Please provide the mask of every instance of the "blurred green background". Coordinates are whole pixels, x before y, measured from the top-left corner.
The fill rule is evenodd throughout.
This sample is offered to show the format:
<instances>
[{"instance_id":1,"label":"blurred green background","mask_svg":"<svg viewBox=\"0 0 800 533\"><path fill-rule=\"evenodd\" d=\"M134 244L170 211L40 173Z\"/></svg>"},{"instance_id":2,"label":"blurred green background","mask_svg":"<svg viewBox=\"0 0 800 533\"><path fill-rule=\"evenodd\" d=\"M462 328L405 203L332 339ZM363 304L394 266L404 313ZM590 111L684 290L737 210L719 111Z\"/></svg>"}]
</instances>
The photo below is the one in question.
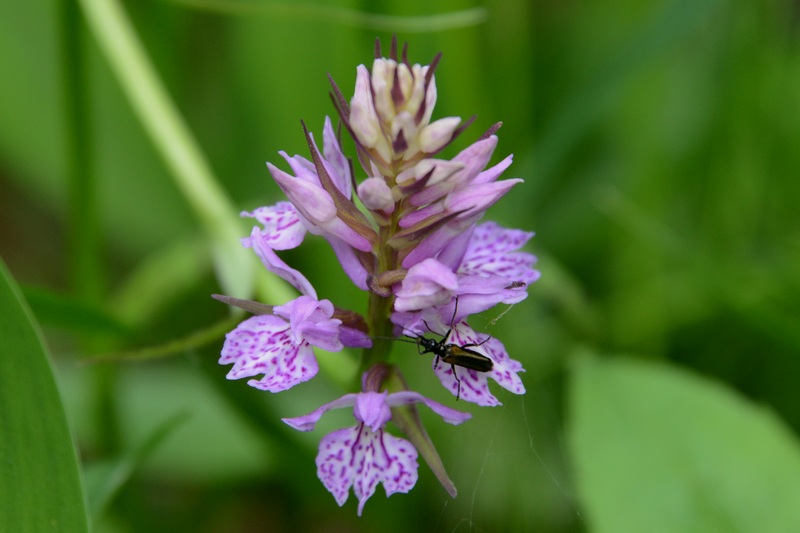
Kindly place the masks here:
<instances>
[{"instance_id":1,"label":"blurred green background","mask_svg":"<svg viewBox=\"0 0 800 533\"><path fill-rule=\"evenodd\" d=\"M0 252L44 330L69 421L78 444L94 531L800 531L800 467L800 378L800 14L796 2L711 0L570 2L502 0L477 2L320 2L136 1L122 6L150 62L212 171L211 182L181 182L131 101L118 73L141 74L98 44L105 0L0 3ZM330 414L311 435L285 429L279 417L298 416L346 392L355 353L324 356L323 377L276 396L224 379L227 369L216 364L223 337L237 319L208 295L236 286L245 294L252 286L243 262L214 263L210 249L250 233L246 223L222 226L202 205L230 214L281 199L263 163L283 165L277 150L306 155L300 120L319 136L325 115L333 115L327 73L351 96L357 64L370 64L376 36L387 45L392 33L408 43L410 61L426 64L441 50L435 117L477 115L476 121L445 155L452 157L496 121L504 122L494 162L513 152L516 161L505 175L527 180L487 214L504 225L537 232L527 249L538 256L543 278L530 288L530 297L492 324L500 307L472 320L473 327L498 337L525 367L526 396L518 397L493 388L504 406L482 409L460 402L475 418L456 428L422 414L460 496L452 501L423 462L415 490L386 499L380 487L358 519L353 495L342 510L315 477L314 455L321 436L348 423L348 412ZM350 285L323 241L309 239L286 259L308 275L320 294L341 306L364 310L367 298ZM448 405L454 404L412 350L397 347L393 356L417 390ZM210 205L190 199L210 183ZM261 280L261 295L285 294ZM90 26L83 13L101 13Z\"/></svg>"}]
</instances>

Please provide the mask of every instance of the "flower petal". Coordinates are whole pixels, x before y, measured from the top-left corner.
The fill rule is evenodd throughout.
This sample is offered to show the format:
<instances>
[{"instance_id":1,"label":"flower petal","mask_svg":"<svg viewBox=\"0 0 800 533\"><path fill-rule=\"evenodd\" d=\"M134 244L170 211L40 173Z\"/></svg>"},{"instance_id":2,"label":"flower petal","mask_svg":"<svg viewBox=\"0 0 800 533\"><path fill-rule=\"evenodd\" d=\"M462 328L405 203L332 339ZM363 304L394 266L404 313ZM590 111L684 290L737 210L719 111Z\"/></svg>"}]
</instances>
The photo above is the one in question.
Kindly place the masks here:
<instances>
[{"instance_id":1,"label":"flower petal","mask_svg":"<svg viewBox=\"0 0 800 533\"><path fill-rule=\"evenodd\" d=\"M335 218L337 214L336 206L330 194L320 185L318 180L304 179L290 175L272 164L267 162L268 168L274 179L295 207L308 221L317 226L322 226Z\"/></svg>"},{"instance_id":2,"label":"flower petal","mask_svg":"<svg viewBox=\"0 0 800 533\"><path fill-rule=\"evenodd\" d=\"M452 294L458 287L457 277L454 272L444 265L434 259L429 258L411 267L396 294L395 311L406 311L419 310L449 302Z\"/></svg>"},{"instance_id":3,"label":"flower petal","mask_svg":"<svg viewBox=\"0 0 800 533\"><path fill-rule=\"evenodd\" d=\"M364 65L359 65L357 69L357 75L355 87L355 93L350 105L350 126L360 144L367 148L374 148L382 138L379 119L374 106L369 72Z\"/></svg>"},{"instance_id":4,"label":"flower petal","mask_svg":"<svg viewBox=\"0 0 800 533\"><path fill-rule=\"evenodd\" d=\"M489 391L488 378L494 379L499 385L515 394L525 394L525 388L517 372L524 372L521 363L509 357L502 343L497 338L481 338L464 322L459 322L453 328L448 342L462 346L481 343L480 346L470 346L469 348L491 359L494 367L488 372L481 372L456 366L457 376L461 383L460 398L466 401L472 402L482 406L492 406L501 405L500 401ZM433 370L445 387L454 395L458 394L458 384L453 373L453 368L450 364L440 361L438 367Z\"/></svg>"},{"instance_id":5,"label":"flower petal","mask_svg":"<svg viewBox=\"0 0 800 533\"><path fill-rule=\"evenodd\" d=\"M289 324L282 318L272 315L256 315L244 321L226 336L219 364L235 364L227 375L227 379L237 379L263 374L262 380L251 380L247 383L254 387L272 392L279 392L290 388L315 376L319 370L312 348L306 343L299 345L293 344Z\"/></svg>"},{"instance_id":6,"label":"flower petal","mask_svg":"<svg viewBox=\"0 0 800 533\"><path fill-rule=\"evenodd\" d=\"M406 493L415 485L418 475L417 451L408 441L391 435L381 429L374 433L364 424L354 427L346 428L330 433L322 439L316 461L319 479L333 495L340 507L346 502L350 486L359 500L358 513L360 517L366 502L374 493L378 483L383 483L387 496L399 492Z\"/></svg>"},{"instance_id":7,"label":"flower petal","mask_svg":"<svg viewBox=\"0 0 800 533\"><path fill-rule=\"evenodd\" d=\"M363 290L368 290L367 279L369 273L364 266L359 260L357 254L358 252L346 242L333 235L325 235L326 239L334 251L341 266L354 285Z\"/></svg>"},{"instance_id":8,"label":"flower petal","mask_svg":"<svg viewBox=\"0 0 800 533\"><path fill-rule=\"evenodd\" d=\"M343 325L339 327L339 338L342 344L347 347L364 348L370 348L373 344L372 339L364 332L358 329L348 327Z\"/></svg>"},{"instance_id":9,"label":"flower petal","mask_svg":"<svg viewBox=\"0 0 800 533\"><path fill-rule=\"evenodd\" d=\"M345 503L349 495L349 490L353 483L356 473L356 467L353 463L353 447L359 439L359 426L340 429L327 435L321 440L316 461L318 477L328 491L332 494L340 507Z\"/></svg>"},{"instance_id":10,"label":"flower petal","mask_svg":"<svg viewBox=\"0 0 800 533\"><path fill-rule=\"evenodd\" d=\"M439 379L443 386L451 392L453 396L457 396L462 400L474 403L481 406L493 406L502 405L500 401L490 392L488 385L487 374L473 370L451 365L440 361L438 367L434 365L434 372ZM458 380L458 382L454 373L454 367ZM459 391L459 381L460 383L460 394Z\"/></svg>"},{"instance_id":11,"label":"flower petal","mask_svg":"<svg viewBox=\"0 0 800 533\"><path fill-rule=\"evenodd\" d=\"M273 206L260 207L251 212L241 212L242 216L254 217L263 227L260 233L260 237L267 246L274 250L283 250L296 248L301 244L307 231L302 223L294 206L289 202L279 202Z\"/></svg>"},{"instance_id":12,"label":"flower petal","mask_svg":"<svg viewBox=\"0 0 800 533\"><path fill-rule=\"evenodd\" d=\"M341 320L331 318L334 310L333 304L328 300L319 301L309 296L301 296L283 305L274 307L273 313L288 319L290 323L293 342L297 344L305 342L328 351L341 351L343 347L338 336L338 330Z\"/></svg>"},{"instance_id":13,"label":"flower petal","mask_svg":"<svg viewBox=\"0 0 800 533\"><path fill-rule=\"evenodd\" d=\"M325 413L333 409L348 407L354 405L357 393L349 393L333 401L323 405L310 413L303 416L291 418L283 418L282 421L293 428L299 431L310 431L314 429L315 425Z\"/></svg>"},{"instance_id":14,"label":"flower petal","mask_svg":"<svg viewBox=\"0 0 800 533\"><path fill-rule=\"evenodd\" d=\"M493 135L487 138L479 140L466 148L454 157L451 162L463 165L462 169L436 184L410 197L410 203L415 206L426 205L439 199L455 190L463 188L471 183L478 176L489 161L498 141L497 137Z\"/></svg>"},{"instance_id":15,"label":"flower petal","mask_svg":"<svg viewBox=\"0 0 800 533\"><path fill-rule=\"evenodd\" d=\"M442 417L445 422L455 425L461 424L472 417L471 413L461 412L434 401L414 391L401 391L401 392L390 394L387 400L387 404L392 407L402 405L409 405L415 403L423 403L436 413Z\"/></svg>"},{"instance_id":16,"label":"flower petal","mask_svg":"<svg viewBox=\"0 0 800 533\"><path fill-rule=\"evenodd\" d=\"M332 125L330 118L326 116L323 132L323 161L329 169L329 173L333 182L339 191L347 198L351 198L352 194L352 181L350 171L350 165L347 158L343 153L341 149Z\"/></svg>"},{"instance_id":17,"label":"flower petal","mask_svg":"<svg viewBox=\"0 0 800 533\"><path fill-rule=\"evenodd\" d=\"M362 392L357 396L354 408L355 419L364 424L374 432L378 430L388 422L391 418L391 411L386 401L388 393L385 391L381 393L375 392Z\"/></svg>"},{"instance_id":18,"label":"flower petal","mask_svg":"<svg viewBox=\"0 0 800 533\"><path fill-rule=\"evenodd\" d=\"M510 280L521 281L527 285L537 280L540 274L533 267L537 258L531 254L515 251L522 247L533 236L532 232L504 228L493 222L486 222L477 226L469 243L463 259L458 269L458 274L499 274Z\"/></svg>"},{"instance_id":19,"label":"flower petal","mask_svg":"<svg viewBox=\"0 0 800 533\"><path fill-rule=\"evenodd\" d=\"M268 244L267 239L263 237L263 232L258 227L254 227L252 231L250 239L243 239L243 245L252 247L261 260L265 267L271 272L279 276L290 283L302 293L316 298L316 291L306 277L297 270L290 267L282 260L278 256Z\"/></svg>"},{"instance_id":20,"label":"flower petal","mask_svg":"<svg viewBox=\"0 0 800 533\"><path fill-rule=\"evenodd\" d=\"M434 153L438 151L450 142L456 129L461 124L461 117L445 117L429 124L423 128L419 134L419 142L421 150L426 153Z\"/></svg>"},{"instance_id":21,"label":"flower petal","mask_svg":"<svg viewBox=\"0 0 800 533\"><path fill-rule=\"evenodd\" d=\"M492 183L472 185L451 194L444 200L444 206L446 211L451 212L464 212L463 217L471 217L484 212L501 198L516 184L523 182L523 179L515 178Z\"/></svg>"},{"instance_id":22,"label":"flower petal","mask_svg":"<svg viewBox=\"0 0 800 533\"><path fill-rule=\"evenodd\" d=\"M493 379L502 387L515 394L524 394L526 390L517 372L525 372L520 362L510 358L503 344L497 338L491 338L484 344L481 347L488 357L492 359L494 363L493 369L487 375Z\"/></svg>"}]
</instances>

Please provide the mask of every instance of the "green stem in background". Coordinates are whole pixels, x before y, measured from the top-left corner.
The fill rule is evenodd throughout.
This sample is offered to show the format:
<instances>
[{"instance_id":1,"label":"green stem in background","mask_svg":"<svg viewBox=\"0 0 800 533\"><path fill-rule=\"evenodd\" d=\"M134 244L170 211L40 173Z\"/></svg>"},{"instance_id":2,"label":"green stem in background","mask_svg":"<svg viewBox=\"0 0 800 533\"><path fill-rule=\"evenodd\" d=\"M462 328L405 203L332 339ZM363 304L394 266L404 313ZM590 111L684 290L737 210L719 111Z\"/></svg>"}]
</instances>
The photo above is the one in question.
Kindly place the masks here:
<instances>
[{"instance_id":1,"label":"green stem in background","mask_svg":"<svg viewBox=\"0 0 800 533\"><path fill-rule=\"evenodd\" d=\"M145 130L164 159L178 187L199 218L210 240L215 267L220 284L226 293L234 296L249 297L254 289L255 258L240 245L240 239L246 232L235 208L225 192L219 185L204 155L171 99L148 58L128 18L117 0L79 0L90 28ZM264 299L270 301L285 301L291 298L291 291L277 277L271 277L269 282L259 285Z\"/></svg>"},{"instance_id":2,"label":"green stem in background","mask_svg":"<svg viewBox=\"0 0 800 533\"><path fill-rule=\"evenodd\" d=\"M242 15L281 16L319 20L378 31L404 32L411 33L434 32L480 25L488 19L488 9L479 7L445 13L420 16L397 16L365 12L338 6L315 3L291 2L245 2L209 0L170 0L175 4L191 9L213 12L228 15Z\"/></svg>"},{"instance_id":3,"label":"green stem in background","mask_svg":"<svg viewBox=\"0 0 800 533\"><path fill-rule=\"evenodd\" d=\"M297 294L281 279L268 273L258 265L254 254L241 246L240 239L249 233L240 219L237 211L225 192L219 185L204 155L171 99L146 54L118 0L79 0L89 26L146 132L165 161L179 189L200 220L212 247L212 254L219 283L227 295L249 298L254 291L263 302L287 302ZM337 368L341 366L335 359L319 357L320 366L340 383L344 383Z\"/></svg>"},{"instance_id":4,"label":"green stem in background","mask_svg":"<svg viewBox=\"0 0 800 533\"><path fill-rule=\"evenodd\" d=\"M62 100L64 123L63 137L65 161L65 171L68 187L68 268L69 284L76 298L84 304L97 304L102 298L103 279L101 263L101 251L96 200L96 186L91 158L90 141L91 136L89 108L87 104L85 63L82 47L83 28L79 10L75 4L65 1L59 3L60 43L61 58L60 63L63 89Z\"/></svg>"},{"instance_id":5,"label":"green stem in background","mask_svg":"<svg viewBox=\"0 0 800 533\"><path fill-rule=\"evenodd\" d=\"M60 45L63 98L65 171L68 185L68 251L67 268L70 286L77 301L89 305L100 305L104 298L104 282L100 230L98 223L96 182L91 153L90 108L88 104L85 63L83 49L83 26L78 6L68 1L59 2ZM98 438L98 448L108 454L115 454L120 447L121 431L114 391L118 369L108 366L93 368L92 377L96 408L94 414ZM107 350L107 338L95 335L83 342L83 348L89 353Z\"/></svg>"}]
</instances>

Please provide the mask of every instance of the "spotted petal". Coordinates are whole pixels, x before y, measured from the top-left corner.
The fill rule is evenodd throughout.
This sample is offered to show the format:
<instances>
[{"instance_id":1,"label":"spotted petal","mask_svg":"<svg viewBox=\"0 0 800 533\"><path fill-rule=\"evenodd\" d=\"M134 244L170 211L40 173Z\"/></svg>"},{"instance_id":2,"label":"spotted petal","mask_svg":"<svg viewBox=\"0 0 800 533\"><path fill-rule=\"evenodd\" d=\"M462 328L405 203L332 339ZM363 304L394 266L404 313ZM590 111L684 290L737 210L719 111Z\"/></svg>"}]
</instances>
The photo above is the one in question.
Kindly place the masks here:
<instances>
[{"instance_id":1,"label":"spotted petal","mask_svg":"<svg viewBox=\"0 0 800 533\"><path fill-rule=\"evenodd\" d=\"M254 218L263 225L263 229L258 235L266 246L274 250L283 250L296 248L301 244L307 231L301 220L295 207L289 202L279 202L273 206L260 207L251 212L242 212L241 215Z\"/></svg>"},{"instance_id":2,"label":"spotted petal","mask_svg":"<svg viewBox=\"0 0 800 533\"><path fill-rule=\"evenodd\" d=\"M477 226L469 242L466 252L457 273L464 275L500 275L512 281L521 281L527 284L534 282L539 276L539 272L532 268L537 258L529 253L515 251L520 248L532 237L534 233L504 228L493 222L486 222Z\"/></svg>"},{"instance_id":3,"label":"spotted petal","mask_svg":"<svg viewBox=\"0 0 800 533\"><path fill-rule=\"evenodd\" d=\"M502 387L515 394L524 394L526 390L517 372L525 372L520 362L510 358L503 344L497 338L491 338L484 344L481 347L488 357L492 359L494 363L494 367L487 375L493 379Z\"/></svg>"},{"instance_id":4,"label":"spotted petal","mask_svg":"<svg viewBox=\"0 0 800 533\"><path fill-rule=\"evenodd\" d=\"M455 325L447 342L461 346L482 343L478 346L473 346L469 348L493 360L493 368L488 372L480 372L458 366L454 366L460 383L460 398L466 401L472 402L482 406L493 406L502 404L490 391L488 385L488 378L494 379L499 385L515 394L524 394L525 389L520 378L517 373L525 371L519 362L510 358L501 342L494 338L480 338L464 321ZM453 373L453 368L450 364L439 361L438 367L433 370L443 385L454 395L458 395L458 382Z\"/></svg>"},{"instance_id":5,"label":"spotted petal","mask_svg":"<svg viewBox=\"0 0 800 533\"><path fill-rule=\"evenodd\" d=\"M481 406L495 406L503 404L490 392L488 385L487 373L480 372L464 368L459 366L455 366L455 371L460 382L460 396L458 391L459 385L455 378L451 365L440 361L438 366L433 370L444 387L450 391L454 396L458 396L462 400L474 403Z\"/></svg>"},{"instance_id":6,"label":"spotted petal","mask_svg":"<svg viewBox=\"0 0 800 533\"><path fill-rule=\"evenodd\" d=\"M387 497L397 492L406 493L414 487L418 476L417 451L409 442L380 430L374 432L361 423L359 426L337 430L327 435L322 439L316 461L319 479L332 494L340 506L346 502L351 485L355 496L359 499L358 513L360 517L366 502L374 493L378 483L383 483Z\"/></svg>"},{"instance_id":7,"label":"spotted petal","mask_svg":"<svg viewBox=\"0 0 800 533\"><path fill-rule=\"evenodd\" d=\"M306 341L297 346L293 343L289 325L284 319L273 315L256 315L244 321L226 336L219 363L234 365L227 375L227 379L238 379L264 374L260 380L253 379L247 382L251 386L272 392L279 392L290 388L315 376L318 371L318 365L311 346Z\"/></svg>"}]
</instances>

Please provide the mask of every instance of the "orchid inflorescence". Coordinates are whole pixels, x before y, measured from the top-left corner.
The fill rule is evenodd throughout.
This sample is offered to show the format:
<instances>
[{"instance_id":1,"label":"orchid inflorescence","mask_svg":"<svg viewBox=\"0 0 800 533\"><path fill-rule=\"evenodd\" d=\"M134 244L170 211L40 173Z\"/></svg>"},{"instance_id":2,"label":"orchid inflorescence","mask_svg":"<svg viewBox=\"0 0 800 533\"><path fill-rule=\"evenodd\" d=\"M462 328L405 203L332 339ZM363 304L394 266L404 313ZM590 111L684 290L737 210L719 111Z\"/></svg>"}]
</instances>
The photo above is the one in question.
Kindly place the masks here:
<instances>
[{"instance_id":1,"label":"orchid inflorescence","mask_svg":"<svg viewBox=\"0 0 800 533\"><path fill-rule=\"evenodd\" d=\"M413 405L421 402L450 424L459 424L472 417L410 391L398 366L387 362L392 338L404 335L437 354L431 366L444 387L458 398L486 407L501 404L488 388L488 378L516 395L526 392L518 373L524 371L520 363L510 358L500 340L473 332L466 319L499 303L514 304L527 297L527 286L539 278L534 255L518 251L534 234L501 227L493 222L478 223L486 211L522 179L497 180L512 161L511 155L485 170L497 144L498 123L449 161L435 157L470 124L455 116L430 121L437 96L434 73L441 53L427 66L408 63L406 46L398 58L397 41L393 38L389 58L383 58L378 40L371 72L363 65L358 66L354 97L348 102L332 78L332 97L342 124L355 142L358 160L367 177L357 184L351 160L344 155L330 118L325 119L321 152L312 134L303 125L312 160L280 152L292 171L286 172L268 162L269 171L289 200L242 214L259 222L242 244L253 249L267 269L293 285L302 295L282 305L271 306L224 297L218 298L255 313L226 336L219 364L233 364L227 379L250 378L250 386L276 393L312 379L319 370L313 347L336 353L347 347L363 348L361 390L327 403L305 416L282 420L299 431L311 431L325 411L352 406L356 424L323 437L316 461L320 480L342 506L352 488L359 501L358 514L381 482L387 495L409 491L416 484L418 449L451 496L456 493ZM365 317L320 298L306 276L283 261L275 252L299 247L307 232L327 239L352 284L368 293L368 309ZM457 361L464 349L489 362L485 373ZM391 419L410 441L390 434L383 429ZM456 364L441 364L440 356L449 354ZM447 337L434 341L425 338L433 332Z\"/></svg>"}]
</instances>

